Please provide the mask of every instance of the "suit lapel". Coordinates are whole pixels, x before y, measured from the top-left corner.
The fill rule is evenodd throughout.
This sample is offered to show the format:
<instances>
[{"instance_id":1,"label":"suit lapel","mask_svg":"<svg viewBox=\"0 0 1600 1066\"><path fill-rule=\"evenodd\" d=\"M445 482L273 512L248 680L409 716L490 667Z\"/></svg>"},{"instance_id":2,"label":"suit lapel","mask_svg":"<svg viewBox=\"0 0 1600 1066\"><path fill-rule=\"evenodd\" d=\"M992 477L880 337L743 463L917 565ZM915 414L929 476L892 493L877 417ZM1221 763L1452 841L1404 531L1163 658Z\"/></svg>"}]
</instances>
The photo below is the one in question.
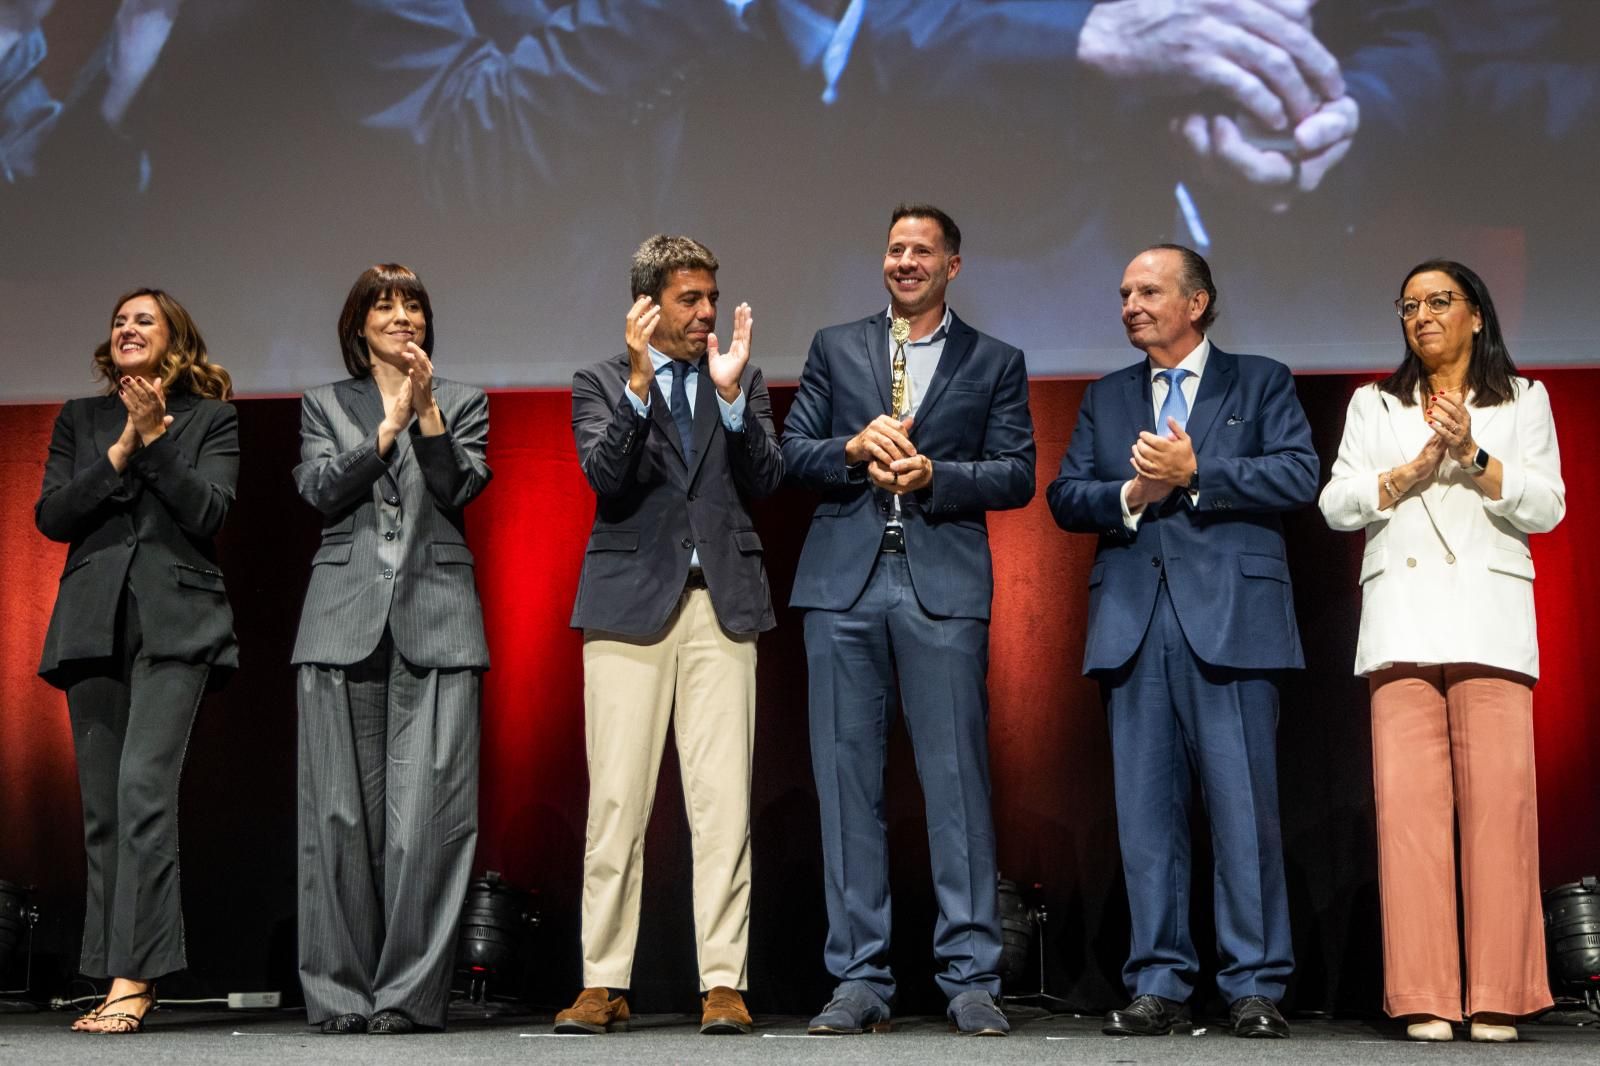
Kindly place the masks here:
<instances>
[{"instance_id":1,"label":"suit lapel","mask_svg":"<svg viewBox=\"0 0 1600 1066\"><path fill-rule=\"evenodd\" d=\"M686 458L677 427L670 413L670 402L660 389L658 378L652 374L650 390L651 394L650 411L651 420L655 423L658 433L665 439L675 455L683 462Z\"/></svg>"},{"instance_id":2,"label":"suit lapel","mask_svg":"<svg viewBox=\"0 0 1600 1066\"><path fill-rule=\"evenodd\" d=\"M687 485L692 483L709 450L711 441L720 420L720 408L717 395L707 369L707 360L703 357L697 364L695 405L693 418L694 462L688 471Z\"/></svg>"},{"instance_id":3,"label":"suit lapel","mask_svg":"<svg viewBox=\"0 0 1600 1066\"><path fill-rule=\"evenodd\" d=\"M1235 357L1217 348L1213 345L1197 390L1195 401L1185 427L1195 452L1200 452L1214 422L1237 383L1237 361Z\"/></svg>"},{"instance_id":4,"label":"suit lapel","mask_svg":"<svg viewBox=\"0 0 1600 1066\"><path fill-rule=\"evenodd\" d=\"M93 408L93 427L96 450L103 455L118 440L127 421L127 412L116 393L99 399Z\"/></svg>"},{"instance_id":5,"label":"suit lapel","mask_svg":"<svg viewBox=\"0 0 1600 1066\"><path fill-rule=\"evenodd\" d=\"M181 392L168 397L167 406L167 413L173 420L166 431L176 440L194 414L197 398L190 392Z\"/></svg>"},{"instance_id":6,"label":"suit lapel","mask_svg":"<svg viewBox=\"0 0 1600 1066\"><path fill-rule=\"evenodd\" d=\"M880 399L881 410L891 414L892 390L892 380L887 331L886 312L880 312L867 319L863 327L865 331L864 346L870 368Z\"/></svg>"},{"instance_id":7,"label":"suit lapel","mask_svg":"<svg viewBox=\"0 0 1600 1066\"><path fill-rule=\"evenodd\" d=\"M944 393L948 384L964 361L970 356L975 347L976 332L952 313L950 328L946 336L945 344L925 395L917 406L917 426L925 424L932 408Z\"/></svg>"},{"instance_id":8,"label":"suit lapel","mask_svg":"<svg viewBox=\"0 0 1600 1066\"><path fill-rule=\"evenodd\" d=\"M359 428L363 439L375 434L384 416L383 400L375 380L370 375L362 378L353 378L337 383L335 392L341 407L354 424ZM406 430L397 435L395 457L388 465L384 477L396 494L399 487L396 475L399 460L404 453L400 450L410 443L401 440L409 435Z\"/></svg>"},{"instance_id":9,"label":"suit lapel","mask_svg":"<svg viewBox=\"0 0 1600 1066\"><path fill-rule=\"evenodd\" d=\"M1142 431L1154 432L1154 421L1150 367L1147 360L1128 369L1123 380L1121 390L1125 407L1126 422L1134 427L1134 438Z\"/></svg>"}]
</instances>

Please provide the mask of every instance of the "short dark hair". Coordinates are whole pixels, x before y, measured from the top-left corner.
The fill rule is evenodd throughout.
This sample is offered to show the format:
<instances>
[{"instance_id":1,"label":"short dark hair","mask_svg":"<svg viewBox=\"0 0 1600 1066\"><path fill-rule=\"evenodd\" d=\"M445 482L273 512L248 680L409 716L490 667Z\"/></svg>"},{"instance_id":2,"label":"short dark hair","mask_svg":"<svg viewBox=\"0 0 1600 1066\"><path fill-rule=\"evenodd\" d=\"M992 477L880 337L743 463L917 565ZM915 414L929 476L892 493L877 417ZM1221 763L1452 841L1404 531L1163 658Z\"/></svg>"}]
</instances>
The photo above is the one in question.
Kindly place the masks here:
<instances>
[{"instance_id":1,"label":"short dark hair","mask_svg":"<svg viewBox=\"0 0 1600 1066\"><path fill-rule=\"evenodd\" d=\"M931 203L921 202L902 202L895 207L892 213L889 227L891 231L900 220L906 217L931 219L937 223L941 230L947 254L953 256L960 254L961 238L960 228L946 212Z\"/></svg>"},{"instance_id":2,"label":"short dark hair","mask_svg":"<svg viewBox=\"0 0 1600 1066\"><path fill-rule=\"evenodd\" d=\"M1186 246L1174 243L1163 243L1149 246L1145 252L1164 250L1177 253L1180 259L1179 282L1183 295L1188 296L1198 291L1204 291L1208 296L1207 306L1196 326L1201 333L1207 332L1216 319L1218 310L1217 293L1208 262L1197 252Z\"/></svg>"},{"instance_id":3,"label":"short dark hair","mask_svg":"<svg viewBox=\"0 0 1600 1066\"><path fill-rule=\"evenodd\" d=\"M1496 406L1515 399L1514 379L1518 372L1503 338L1496 311L1486 284L1478 274L1459 262L1443 258L1431 258L1413 267L1401 282L1401 295L1412 278L1424 272L1441 272L1450 276L1480 315L1483 326L1474 334L1467 376L1468 400L1480 407ZM1379 382L1379 389L1394 396L1405 406L1415 405L1427 380L1426 368L1407 342L1401 364L1390 376Z\"/></svg>"},{"instance_id":4,"label":"short dark hair","mask_svg":"<svg viewBox=\"0 0 1600 1066\"><path fill-rule=\"evenodd\" d=\"M371 357L364 335L366 317L374 305L385 296L398 300L415 299L421 304L426 329L420 347L432 357L436 339L431 303L426 289L418 275L407 267L394 263L372 265L360 275L349 291L338 321L338 337L345 366L352 377L368 377L371 373Z\"/></svg>"},{"instance_id":5,"label":"short dark hair","mask_svg":"<svg viewBox=\"0 0 1600 1066\"><path fill-rule=\"evenodd\" d=\"M630 293L634 299L647 295L658 301L672 273L679 270L704 270L715 274L720 266L714 254L703 244L687 236L656 234L646 239L633 254L630 272Z\"/></svg>"}]
</instances>

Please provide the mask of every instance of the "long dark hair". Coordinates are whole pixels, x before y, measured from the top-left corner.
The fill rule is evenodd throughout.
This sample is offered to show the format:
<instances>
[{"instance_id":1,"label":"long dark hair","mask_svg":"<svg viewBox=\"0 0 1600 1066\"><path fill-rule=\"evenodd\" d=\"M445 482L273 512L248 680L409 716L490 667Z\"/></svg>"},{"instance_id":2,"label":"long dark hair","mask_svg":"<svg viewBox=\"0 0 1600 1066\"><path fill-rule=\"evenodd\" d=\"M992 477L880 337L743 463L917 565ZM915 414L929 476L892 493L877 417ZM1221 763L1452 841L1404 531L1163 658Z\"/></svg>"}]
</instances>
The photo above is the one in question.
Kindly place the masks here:
<instances>
[{"instance_id":1,"label":"long dark hair","mask_svg":"<svg viewBox=\"0 0 1600 1066\"><path fill-rule=\"evenodd\" d=\"M1486 284L1474 271L1459 262L1441 258L1433 258L1420 263L1408 272L1401 286L1401 294L1412 278L1423 272L1442 272L1451 277L1481 317L1482 328L1474 334L1467 375L1467 400L1481 407L1495 406L1514 400L1517 369L1505 344L1496 312ZM1381 390L1395 396L1405 407L1416 404L1427 380L1427 370L1407 343L1400 366L1377 385Z\"/></svg>"}]
</instances>

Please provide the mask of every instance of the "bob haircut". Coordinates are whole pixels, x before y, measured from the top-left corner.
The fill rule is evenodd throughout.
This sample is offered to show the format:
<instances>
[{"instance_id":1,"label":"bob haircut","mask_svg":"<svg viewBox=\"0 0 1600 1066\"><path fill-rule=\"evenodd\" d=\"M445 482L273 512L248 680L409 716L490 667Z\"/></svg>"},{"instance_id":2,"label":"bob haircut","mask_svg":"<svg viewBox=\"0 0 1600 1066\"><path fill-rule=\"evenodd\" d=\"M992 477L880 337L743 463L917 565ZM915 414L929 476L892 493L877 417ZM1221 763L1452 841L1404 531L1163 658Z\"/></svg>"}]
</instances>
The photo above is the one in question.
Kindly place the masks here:
<instances>
[{"instance_id":1,"label":"bob haircut","mask_svg":"<svg viewBox=\"0 0 1600 1066\"><path fill-rule=\"evenodd\" d=\"M1401 295L1412 278L1424 272L1441 272L1452 278L1482 319L1482 327L1473 337L1467 376L1467 400L1481 407L1497 406L1515 399L1515 379L1518 372L1504 341L1496 310L1486 284L1474 271L1459 262L1442 258L1431 258L1409 270L1400 286ZM1427 381L1427 369L1407 342L1399 367L1388 377L1378 383L1379 389L1394 396L1405 406L1417 405Z\"/></svg>"},{"instance_id":2,"label":"bob haircut","mask_svg":"<svg viewBox=\"0 0 1600 1066\"><path fill-rule=\"evenodd\" d=\"M405 266L394 263L372 265L360 275L349 291L338 321L338 334L343 361L351 376L358 378L371 376L371 357L364 335L366 317L374 305L385 296L400 300L416 298L422 308L426 333L420 346L432 358L436 339L431 303L426 289L418 275Z\"/></svg>"},{"instance_id":3,"label":"bob haircut","mask_svg":"<svg viewBox=\"0 0 1600 1066\"><path fill-rule=\"evenodd\" d=\"M122 294L113 306L107 325L114 321L125 304L138 297L149 297L155 302L166 321L170 347L157 370L165 393L188 391L198 396L226 401L232 394L231 375L221 366L210 362L205 343L194 321L185 308L165 291L157 288L141 287ZM116 393L120 376L113 359L111 341L109 337L94 350L92 360L95 373L107 383L107 393Z\"/></svg>"}]
</instances>

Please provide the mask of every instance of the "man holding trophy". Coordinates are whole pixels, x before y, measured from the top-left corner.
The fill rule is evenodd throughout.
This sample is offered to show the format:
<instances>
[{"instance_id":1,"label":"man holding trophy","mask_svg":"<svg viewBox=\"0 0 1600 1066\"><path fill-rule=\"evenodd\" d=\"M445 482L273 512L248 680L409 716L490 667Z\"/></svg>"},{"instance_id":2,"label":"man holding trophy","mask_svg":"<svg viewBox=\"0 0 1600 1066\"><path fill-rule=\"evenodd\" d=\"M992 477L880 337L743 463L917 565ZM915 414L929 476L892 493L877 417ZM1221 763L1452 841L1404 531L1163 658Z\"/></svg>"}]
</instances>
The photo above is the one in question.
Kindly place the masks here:
<instances>
[{"instance_id":1,"label":"man holding trophy","mask_svg":"<svg viewBox=\"0 0 1600 1066\"><path fill-rule=\"evenodd\" d=\"M896 680L925 800L933 876L939 909L933 949L946 968L937 976L953 1027L965 1035L1005 1035L1010 1026L996 1004L1001 940L996 897L995 839L989 805L986 681L992 574L985 513L1025 505L1034 493L1035 454L1023 352L970 328L945 305L945 290L961 268L959 229L946 213L929 204L902 204L893 211L883 269L891 306L865 319L822 329L812 343L781 442L785 463L794 482L821 493L797 568L790 605L805 610L812 759L821 812L828 932L824 961L839 983L832 999L809 1026L813 1035L887 1031L895 985L889 966L890 914L883 780L889 730L896 716Z\"/></svg>"}]
</instances>

